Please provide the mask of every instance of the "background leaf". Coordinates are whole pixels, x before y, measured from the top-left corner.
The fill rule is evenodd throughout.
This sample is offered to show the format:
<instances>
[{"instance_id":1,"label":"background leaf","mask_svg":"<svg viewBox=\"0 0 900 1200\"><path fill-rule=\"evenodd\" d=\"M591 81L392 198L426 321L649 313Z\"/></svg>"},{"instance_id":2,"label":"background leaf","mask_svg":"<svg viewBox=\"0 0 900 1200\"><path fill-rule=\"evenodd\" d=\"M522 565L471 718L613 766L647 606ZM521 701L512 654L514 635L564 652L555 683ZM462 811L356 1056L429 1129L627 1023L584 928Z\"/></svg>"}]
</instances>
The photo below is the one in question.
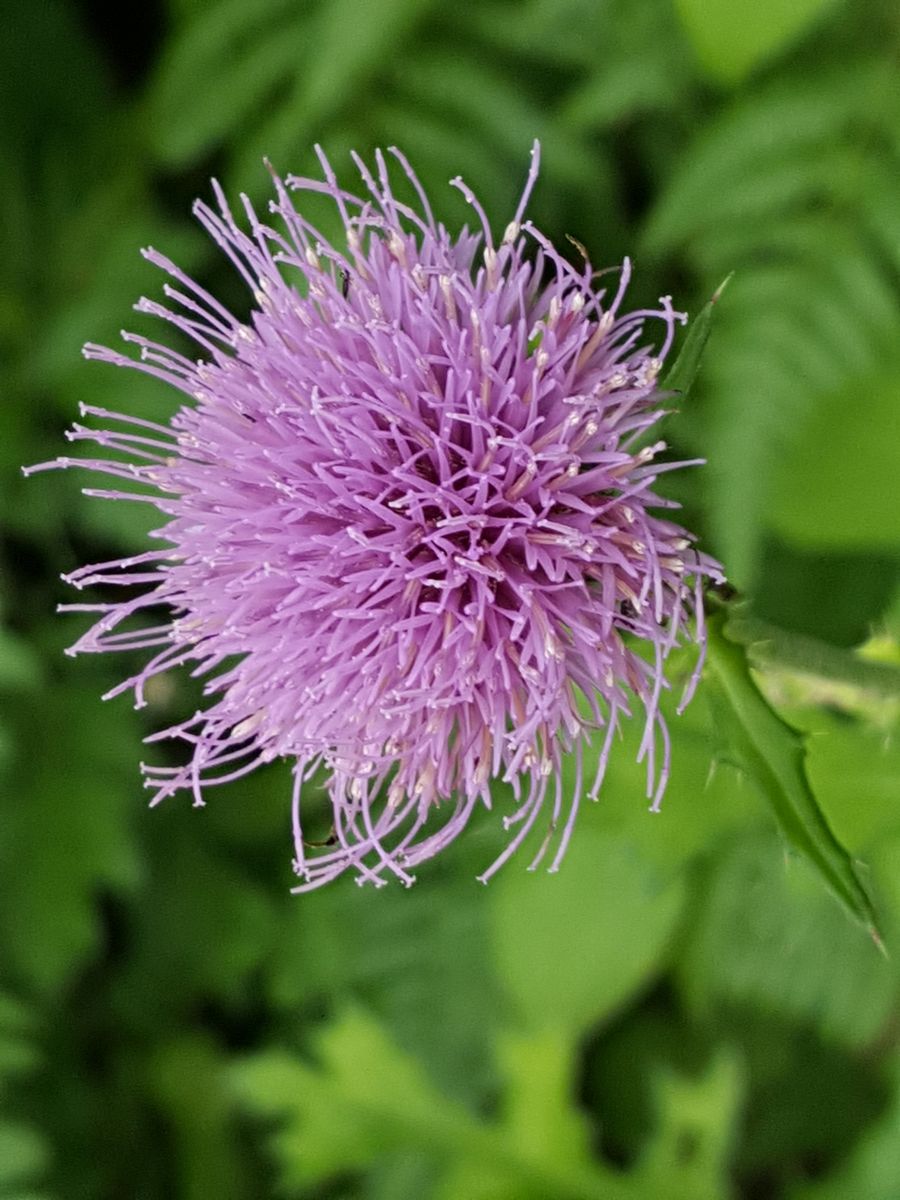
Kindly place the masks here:
<instances>
[{"instance_id":1,"label":"background leaf","mask_svg":"<svg viewBox=\"0 0 900 1200\"><path fill-rule=\"evenodd\" d=\"M727 82L734 82L749 73L760 63L783 50L830 8L834 0L805 0L789 6L778 0L764 0L763 4L744 0L677 0L677 8L701 61L712 77Z\"/></svg>"},{"instance_id":2,"label":"background leaf","mask_svg":"<svg viewBox=\"0 0 900 1200\"><path fill-rule=\"evenodd\" d=\"M884 370L872 378L855 379L852 385L823 398L797 436L808 445L828 446L829 456L817 455L814 464L798 455L792 463L785 463L776 478L771 510L774 527L788 540L827 549L877 549L895 546L900 539L900 372L892 375Z\"/></svg>"},{"instance_id":3,"label":"background leaf","mask_svg":"<svg viewBox=\"0 0 900 1200\"><path fill-rule=\"evenodd\" d=\"M511 1002L525 1024L538 1032L548 1026L576 1034L609 1016L652 977L681 912L684 897L680 885L666 882L628 842L611 837L584 823L570 850L574 868L547 879L544 873L531 875L521 871L505 872L492 883L490 893L495 956Z\"/></svg>"},{"instance_id":4,"label":"background leaf","mask_svg":"<svg viewBox=\"0 0 900 1200\"><path fill-rule=\"evenodd\" d=\"M19 1200L326 1195L349 1200L512 1200L563 1195L629 1200L895 1200L900 912L898 495L897 332L900 313L900 31L894 4L816 0L459 0L451 6L416 0L173 0L121 11L75 0L7 6L0 52L0 607L0 1194ZM661 294L695 315L732 271L691 396L665 424L673 458L706 458L704 469L664 476L660 485L747 601L729 621L754 670L739 669L744 706L739 748L763 719L780 783L818 806L875 902L890 960L882 959L801 858L786 861L754 770L715 766L724 700L710 668L685 714L674 712L694 657L675 655L662 705L672 739L672 773L661 812L648 815L640 720L624 723L598 804L582 806L569 855L557 876L527 872L528 848L485 888L475 880L502 847L506 789L412 890L370 892L347 881L317 896L289 898L288 765L274 764L194 809L174 802L149 813L137 771L141 737L189 712L198 698L186 680L161 680L145 713L97 697L137 667L138 656L64 659L81 620L55 617L63 571L135 550L149 523L137 510L82 499L75 473L24 480L19 467L54 457L80 400L167 421L180 399L154 382L82 361L84 340L116 344L121 327L160 336L131 306L142 293L160 299L162 280L137 251L157 245L242 316L253 300L189 215L213 175L264 207L271 189L264 154L284 172L317 173L312 142L321 141L343 181L356 187L349 151L397 144L410 156L440 217L454 233L472 214L447 181L463 173L499 231L517 202L533 137L542 139L542 169L529 215L557 245L584 244L598 269L634 259L631 307L654 307ZM335 217L309 210L332 237Z\"/></svg>"}]
</instances>

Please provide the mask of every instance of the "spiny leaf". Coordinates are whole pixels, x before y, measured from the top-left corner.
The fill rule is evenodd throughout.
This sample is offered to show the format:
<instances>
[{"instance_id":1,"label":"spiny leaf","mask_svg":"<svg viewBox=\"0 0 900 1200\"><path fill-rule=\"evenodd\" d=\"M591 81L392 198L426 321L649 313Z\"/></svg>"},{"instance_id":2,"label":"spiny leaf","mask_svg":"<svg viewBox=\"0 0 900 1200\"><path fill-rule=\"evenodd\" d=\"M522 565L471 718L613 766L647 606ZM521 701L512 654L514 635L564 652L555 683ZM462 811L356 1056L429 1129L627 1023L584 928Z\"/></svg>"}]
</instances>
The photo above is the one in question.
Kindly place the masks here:
<instances>
[{"instance_id":1,"label":"spiny leaf","mask_svg":"<svg viewBox=\"0 0 900 1200\"><path fill-rule=\"evenodd\" d=\"M768 802L787 841L814 866L825 883L880 944L873 904L849 855L833 833L810 786L805 770L803 738L776 714L760 692L751 676L745 650L728 636L725 611L713 613L709 621L709 678L717 704L717 712L727 733L729 758L739 764Z\"/></svg>"}]
</instances>

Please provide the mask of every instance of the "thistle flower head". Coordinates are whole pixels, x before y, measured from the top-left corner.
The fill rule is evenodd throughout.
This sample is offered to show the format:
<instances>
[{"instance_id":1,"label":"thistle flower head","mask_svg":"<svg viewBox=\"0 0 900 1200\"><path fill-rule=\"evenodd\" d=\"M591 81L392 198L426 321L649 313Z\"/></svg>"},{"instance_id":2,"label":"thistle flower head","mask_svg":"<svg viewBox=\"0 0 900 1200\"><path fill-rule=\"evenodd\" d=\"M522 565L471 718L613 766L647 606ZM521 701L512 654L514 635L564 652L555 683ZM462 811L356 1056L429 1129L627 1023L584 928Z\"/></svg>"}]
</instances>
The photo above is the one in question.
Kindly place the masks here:
<instances>
[{"instance_id":1,"label":"thistle flower head","mask_svg":"<svg viewBox=\"0 0 900 1200\"><path fill-rule=\"evenodd\" d=\"M144 648L153 652L143 669L109 694L132 689L138 706L152 677L182 665L204 680L205 709L150 739L175 738L189 747L186 765L144 767L154 804L184 788L201 804L208 789L282 757L293 763L293 829L299 892L353 869L361 881L412 880L411 869L456 838L479 803L490 808L492 780L511 782L517 808L505 818L511 840L486 879L539 824L555 870L569 840L582 791L597 796L614 733L636 703L643 709L650 795L658 806L668 771L668 735L659 709L666 655L688 634L703 643L701 582L719 571L684 530L654 511L667 506L650 490L663 467L649 432L662 415L658 376L680 316L665 297L656 311L623 309L631 266L598 275L586 261L571 265L523 216L538 170L537 145L523 196L499 242L470 189L453 180L477 214L476 230L453 238L433 217L426 197L403 155L390 152L418 199L411 205L396 198L382 154L374 176L358 158L363 197L344 192L322 154L323 181L275 178L270 225L244 200L240 223L216 186L217 210L198 202L197 218L239 271L255 299L250 319L242 322L156 250L144 255L168 274L168 306L142 299L136 308L168 322L200 348L197 360L130 333L137 358L89 344L86 357L138 369L173 386L186 398L167 426L85 405L109 427L74 426L69 439L97 443L108 458L57 459L126 480L124 487L90 494L150 502L165 516L154 550L72 572L73 585L120 584L128 598L90 607L100 615L72 652ZM303 788L315 773L326 774L334 831L324 846L305 840ZM340 213L346 245L331 245L291 202L297 191L325 193ZM595 778L582 780L582 747L594 731L602 739ZM563 795L560 762L571 751L579 763L574 795Z\"/></svg>"}]
</instances>

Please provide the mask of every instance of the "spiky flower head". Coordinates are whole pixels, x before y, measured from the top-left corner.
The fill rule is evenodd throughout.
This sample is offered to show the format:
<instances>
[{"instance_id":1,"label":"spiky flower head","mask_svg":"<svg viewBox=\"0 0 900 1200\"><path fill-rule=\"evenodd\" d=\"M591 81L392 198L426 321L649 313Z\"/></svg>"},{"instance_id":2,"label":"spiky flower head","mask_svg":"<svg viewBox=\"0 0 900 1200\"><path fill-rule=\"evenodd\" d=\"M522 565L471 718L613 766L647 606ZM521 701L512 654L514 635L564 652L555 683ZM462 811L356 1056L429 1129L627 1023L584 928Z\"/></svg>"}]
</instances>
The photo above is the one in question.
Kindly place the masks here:
<instances>
[{"instance_id":1,"label":"spiky flower head","mask_svg":"<svg viewBox=\"0 0 900 1200\"><path fill-rule=\"evenodd\" d=\"M71 651L154 650L143 670L108 694L131 690L139 707L150 679L179 665L205 680L206 709L148 739L175 738L190 747L186 765L143 767L155 803L185 788L202 804L207 790L281 757L293 763L293 828L299 892L353 869L360 880L402 879L458 835L479 803L490 808L492 779L511 782L516 807L504 820L513 833L485 880L539 824L555 870L570 838L581 793L597 796L614 733L637 701L644 713L649 795L658 806L668 771L668 737L659 707L666 655L687 635L703 643L701 583L719 571L682 528L652 511L667 506L650 490L663 467L647 434L663 413L657 378L681 316L664 297L657 311L624 311L629 262L612 276L566 260L523 215L538 171L538 145L518 208L498 243L476 198L460 179L452 181L477 213L477 229L454 238L437 222L405 157L390 151L417 202L397 198L381 153L374 176L357 157L364 197L344 192L322 154L323 181L275 177L270 226L244 200L241 224L215 184L217 211L199 202L194 213L252 290L254 310L243 322L154 249L144 255L167 273L170 308L144 299L136 307L167 321L201 348L198 360L128 332L139 358L88 344L85 356L155 375L187 397L167 426L85 405L82 413L110 423L108 429L74 425L69 440L96 442L110 457L56 460L125 479L128 487L88 494L150 501L165 517L156 549L72 572L73 585L118 584L130 591L119 603L68 606L101 614ZM291 191L324 193L338 209L347 245L333 246L292 204ZM334 827L326 844L304 839L303 784L326 776ZM602 739L595 778L582 780L582 745L595 732ZM579 764L573 794L563 796L560 758L571 751Z\"/></svg>"}]
</instances>

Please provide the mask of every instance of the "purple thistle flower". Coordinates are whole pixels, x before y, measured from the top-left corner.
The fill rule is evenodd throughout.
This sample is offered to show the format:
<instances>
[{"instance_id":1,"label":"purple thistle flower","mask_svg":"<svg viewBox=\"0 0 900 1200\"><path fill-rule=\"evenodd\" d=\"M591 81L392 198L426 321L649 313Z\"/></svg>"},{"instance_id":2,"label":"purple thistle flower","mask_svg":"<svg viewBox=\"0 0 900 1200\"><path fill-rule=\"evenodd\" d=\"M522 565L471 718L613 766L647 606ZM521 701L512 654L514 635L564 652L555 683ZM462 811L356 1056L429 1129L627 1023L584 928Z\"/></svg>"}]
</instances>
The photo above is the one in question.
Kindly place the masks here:
<instances>
[{"instance_id":1,"label":"purple thistle flower","mask_svg":"<svg viewBox=\"0 0 900 1200\"><path fill-rule=\"evenodd\" d=\"M81 413L109 421L110 429L74 425L69 440L95 442L113 457L57 460L37 467L83 466L150 490L84 490L90 495L149 502L165 515L157 549L71 572L72 585L116 584L140 590L117 603L61 606L101 615L69 652L153 649L147 666L107 695L133 689L137 707L151 678L183 664L205 680L206 709L149 739L176 738L191 747L184 767L142 766L155 803L185 788L201 806L205 791L280 757L292 760L296 892L314 888L352 867L361 881L413 880L410 870L456 838L479 802L490 808L492 779L510 781L518 807L503 823L514 833L484 881L515 851L542 817L547 833L533 866L555 841L550 870L558 869L583 795L582 749L592 731L604 731L590 797L598 794L614 734L636 698L646 714L642 746L653 809L658 808L669 769L669 739L659 706L666 655L688 635L704 645L701 585L721 572L681 527L651 512L670 505L650 491L663 466L644 436L663 414L657 379L680 315L665 296L659 310L621 311L631 267L626 259L611 290L598 290L590 263L572 267L523 215L538 173L537 143L522 201L497 245L477 199L460 179L452 181L477 213L480 230L454 239L433 219L427 198L404 156L391 151L419 199L415 208L396 199L380 152L376 179L354 155L368 197L345 193L321 152L324 181L275 177L277 230L263 223L243 197L248 232L240 228L216 184L217 212L198 202L194 212L249 286L257 306L244 324L159 252L144 255L168 274L171 309L142 298L136 310L163 318L202 348L198 361L132 333L139 360L90 344L84 355L163 379L189 398L167 426L85 405ZM302 784L326 769L334 832L324 846L304 840ZM323 193L338 207L347 249L334 247L294 208L288 190ZM561 756L572 751L578 767L573 795L562 796ZM655 351L642 340L647 318L661 322L661 344ZM172 618L151 623L162 605Z\"/></svg>"}]
</instances>

